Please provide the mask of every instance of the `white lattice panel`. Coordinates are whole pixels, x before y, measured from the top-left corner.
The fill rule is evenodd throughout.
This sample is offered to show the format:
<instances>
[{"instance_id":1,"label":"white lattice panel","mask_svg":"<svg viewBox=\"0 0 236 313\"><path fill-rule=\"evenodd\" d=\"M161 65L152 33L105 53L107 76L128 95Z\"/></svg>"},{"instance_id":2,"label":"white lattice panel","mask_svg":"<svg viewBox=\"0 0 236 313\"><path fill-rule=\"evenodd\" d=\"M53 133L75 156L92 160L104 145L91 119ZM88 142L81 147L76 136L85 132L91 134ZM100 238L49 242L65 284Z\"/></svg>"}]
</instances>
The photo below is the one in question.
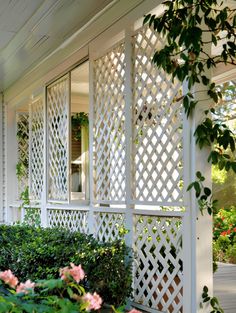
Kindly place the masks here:
<instances>
[{"instance_id":1,"label":"white lattice panel","mask_svg":"<svg viewBox=\"0 0 236 313\"><path fill-rule=\"evenodd\" d=\"M182 308L183 289L182 256L182 219L174 217L167 217L145 216L136 215L135 220L134 254L135 258L134 265L134 300L135 302L158 310L162 312L175 313L181 312Z\"/></svg>"},{"instance_id":2,"label":"white lattice panel","mask_svg":"<svg viewBox=\"0 0 236 313\"><path fill-rule=\"evenodd\" d=\"M108 52L102 57L98 59L94 62L94 150L95 186L95 199L98 203L101 200L124 201L125 197L125 147L124 124L125 120L124 113L125 104L124 97L125 69L124 50L124 45L120 44Z\"/></svg>"},{"instance_id":3,"label":"white lattice panel","mask_svg":"<svg viewBox=\"0 0 236 313\"><path fill-rule=\"evenodd\" d=\"M156 68L151 61L155 49L162 47L162 40L153 32L149 29L143 28L133 37L133 115L132 124L133 132L132 136L133 146L132 161L133 171L133 195L134 199L139 201L174 202L182 202L182 129L181 104L175 100L181 88L179 84L174 84L168 76Z\"/></svg>"},{"instance_id":4,"label":"white lattice panel","mask_svg":"<svg viewBox=\"0 0 236 313\"><path fill-rule=\"evenodd\" d=\"M29 156L29 114L27 113L18 113L17 116L17 133L18 155L18 163L17 165L19 174L18 183L18 195L19 197L24 190L28 187L28 178Z\"/></svg>"},{"instance_id":5,"label":"white lattice panel","mask_svg":"<svg viewBox=\"0 0 236 313\"><path fill-rule=\"evenodd\" d=\"M44 162L44 109L42 97L38 99L31 104L31 115L30 144L30 174L29 172L30 179L30 200L40 200L41 198L43 187Z\"/></svg>"},{"instance_id":6,"label":"white lattice panel","mask_svg":"<svg viewBox=\"0 0 236 313\"><path fill-rule=\"evenodd\" d=\"M121 233L124 229L124 214L119 213L105 212L98 212L94 214L95 222L95 235L98 240L106 242L121 238Z\"/></svg>"},{"instance_id":7,"label":"white lattice panel","mask_svg":"<svg viewBox=\"0 0 236 313\"><path fill-rule=\"evenodd\" d=\"M79 232L87 234L88 232L88 211L78 210L73 210L53 209L48 209L48 223L49 227L61 227L66 228L72 231L79 231Z\"/></svg>"},{"instance_id":8,"label":"white lattice panel","mask_svg":"<svg viewBox=\"0 0 236 313\"><path fill-rule=\"evenodd\" d=\"M64 201L68 200L68 170L69 149L68 142L69 104L69 80L68 76L65 76L54 83L47 88L47 106L48 128L48 201Z\"/></svg>"}]
</instances>

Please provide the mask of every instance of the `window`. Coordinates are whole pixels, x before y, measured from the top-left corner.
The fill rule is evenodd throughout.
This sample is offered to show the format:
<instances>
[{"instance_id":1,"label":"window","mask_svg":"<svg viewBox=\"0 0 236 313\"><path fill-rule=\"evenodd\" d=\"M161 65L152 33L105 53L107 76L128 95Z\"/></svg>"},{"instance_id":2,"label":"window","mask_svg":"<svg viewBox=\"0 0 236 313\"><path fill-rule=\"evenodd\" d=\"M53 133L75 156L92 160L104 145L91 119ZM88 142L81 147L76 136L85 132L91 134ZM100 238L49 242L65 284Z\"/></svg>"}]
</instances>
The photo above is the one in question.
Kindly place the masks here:
<instances>
[{"instance_id":1,"label":"window","mask_svg":"<svg viewBox=\"0 0 236 313\"><path fill-rule=\"evenodd\" d=\"M70 134L71 140L71 151L70 178L71 200L87 200L89 197L89 119L88 115L89 111L89 64L88 61L74 69L71 73L71 130Z\"/></svg>"}]
</instances>

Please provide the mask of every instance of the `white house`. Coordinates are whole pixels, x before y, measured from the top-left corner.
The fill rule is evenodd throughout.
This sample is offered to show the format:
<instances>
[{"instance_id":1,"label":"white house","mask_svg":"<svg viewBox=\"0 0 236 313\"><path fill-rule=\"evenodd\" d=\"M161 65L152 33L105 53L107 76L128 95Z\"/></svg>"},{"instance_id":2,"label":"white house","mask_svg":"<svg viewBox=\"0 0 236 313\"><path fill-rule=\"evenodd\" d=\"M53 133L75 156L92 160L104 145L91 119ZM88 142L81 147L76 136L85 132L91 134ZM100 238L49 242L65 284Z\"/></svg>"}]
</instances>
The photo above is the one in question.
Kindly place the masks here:
<instances>
[{"instance_id":1,"label":"white house","mask_svg":"<svg viewBox=\"0 0 236 313\"><path fill-rule=\"evenodd\" d=\"M159 0L10 0L0 2L0 86L2 93L0 116L0 218L2 223L10 223L22 218L27 214L28 206L19 209L21 194L28 185L30 201L43 226L62 226L93 234L101 240L110 240L119 237L119 228L124 227L129 230L125 241L134 248L134 306L152 312L184 313L209 312L200 306L202 289L205 284L212 289L211 219L200 214L194 195L186 191L186 187L193 181L196 170L204 172L210 185L210 165L206 163L205 152L197 149L193 135L196 123L205 107L200 108L195 120L187 120L182 109L182 103L177 101L177 95L186 92L185 87L171 82L170 77L156 69L151 60L154 50L164 43L151 29L142 26L143 15L151 11L159 15L162 9ZM216 69L213 74L215 81L220 82L235 78L236 70L229 67Z\"/></svg>"}]
</instances>

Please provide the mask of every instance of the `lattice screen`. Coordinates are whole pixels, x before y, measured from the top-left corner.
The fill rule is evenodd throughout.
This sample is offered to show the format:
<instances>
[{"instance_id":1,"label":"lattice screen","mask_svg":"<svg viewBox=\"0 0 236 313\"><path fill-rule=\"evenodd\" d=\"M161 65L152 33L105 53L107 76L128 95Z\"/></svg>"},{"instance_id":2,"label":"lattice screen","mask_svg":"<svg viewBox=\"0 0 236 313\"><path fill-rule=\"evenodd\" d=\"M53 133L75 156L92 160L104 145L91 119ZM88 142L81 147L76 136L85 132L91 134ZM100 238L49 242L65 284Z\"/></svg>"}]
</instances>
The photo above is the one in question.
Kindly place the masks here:
<instances>
[{"instance_id":1,"label":"lattice screen","mask_svg":"<svg viewBox=\"0 0 236 313\"><path fill-rule=\"evenodd\" d=\"M42 97L37 100L31 104L31 110L30 115L31 119L30 142L30 172L29 174L30 178L30 200L40 200L43 188L44 161L44 109Z\"/></svg>"},{"instance_id":2,"label":"lattice screen","mask_svg":"<svg viewBox=\"0 0 236 313\"><path fill-rule=\"evenodd\" d=\"M69 152L68 138L69 124L69 76L66 75L51 85L47 87L47 106L48 128L48 201L64 201L68 200L68 174L69 170L68 166Z\"/></svg>"},{"instance_id":3,"label":"lattice screen","mask_svg":"<svg viewBox=\"0 0 236 313\"><path fill-rule=\"evenodd\" d=\"M124 47L123 43L117 46L112 48L112 50L101 57L94 62L94 156L95 180L95 199L98 203L101 200L124 201L125 197L125 148L124 125L125 120L124 111L125 106L124 95L125 72Z\"/></svg>"},{"instance_id":4,"label":"lattice screen","mask_svg":"<svg viewBox=\"0 0 236 313\"><path fill-rule=\"evenodd\" d=\"M181 312L183 293L183 276L182 269L183 265L182 258L182 219L174 217L165 217L145 216L135 215L135 236L134 241L135 267L134 284L135 288L134 293L134 301L138 303L158 310L162 312L175 313Z\"/></svg>"},{"instance_id":5,"label":"lattice screen","mask_svg":"<svg viewBox=\"0 0 236 313\"><path fill-rule=\"evenodd\" d=\"M73 210L53 209L48 209L48 223L49 227L63 227L67 228L72 231L79 231L86 234L88 233L88 216L89 212L85 210L84 211L80 210Z\"/></svg>"},{"instance_id":6,"label":"lattice screen","mask_svg":"<svg viewBox=\"0 0 236 313\"><path fill-rule=\"evenodd\" d=\"M20 197L21 193L27 189L28 185L28 180L29 158L29 114L27 113L18 113L17 116L17 133L18 155L17 171L18 179L18 196Z\"/></svg>"},{"instance_id":7,"label":"lattice screen","mask_svg":"<svg viewBox=\"0 0 236 313\"><path fill-rule=\"evenodd\" d=\"M132 161L133 169L133 198L138 201L163 202L177 202L182 200L182 191L181 187L182 181L182 121L180 105L176 100L179 90L181 90L180 85L171 81L171 78L156 68L151 61L156 48L162 47L162 40L153 32L149 29L144 27L133 37L133 127L133 157Z\"/></svg>"},{"instance_id":8,"label":"lattice screen","mask_svg":"<svg viewBox=\"0 0 236 313\"><path fill-rule=\"evenodd\" d=\"M98 213L94 213L95 223L95 235L98 240L106 242L121 238L121 234L124 229L124 214L119 213L105 212L96 212Z\"/></svg>"}]
</instances>

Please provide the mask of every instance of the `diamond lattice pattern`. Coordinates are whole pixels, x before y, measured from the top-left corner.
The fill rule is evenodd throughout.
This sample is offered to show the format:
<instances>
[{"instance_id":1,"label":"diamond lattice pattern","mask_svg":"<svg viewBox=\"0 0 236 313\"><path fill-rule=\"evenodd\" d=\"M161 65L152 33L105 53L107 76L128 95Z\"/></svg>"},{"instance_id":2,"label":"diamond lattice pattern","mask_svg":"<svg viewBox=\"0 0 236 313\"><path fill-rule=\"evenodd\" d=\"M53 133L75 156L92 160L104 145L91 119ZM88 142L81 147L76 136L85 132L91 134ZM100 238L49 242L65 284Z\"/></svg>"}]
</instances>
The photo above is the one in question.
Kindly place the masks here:
<instances>
[{"instance_id":1,"label":"diamond lattice pattern","mask_svg":"<svg viewBox=\"0 0 236 313\"><path fill-rule=\"evenodd\" d=\"M133 37L133 52L134 56L133 61L133 130L133 153L132 157L133 173L133 196L135 200L143 201L170 202L182 202L182 196L182 125L180 103L176 101L177 96L181 89L179 83L173 83L169 77L155 67L151 61L155 50L162 46L162 41L154 32L147 28L143 28Z\"/></svg>"},{"instance_id":2,"label":"diamond lattice pattern","mask_svg":"<svg viewBox=\"0 0 236 313\"><path fill-rule=\"evenodd\" d=\"M18 196L20 197L21 193L28 187L28 182L29 154L29 114L27 113L18 113L17 116L17 134L18 154L18 158L17 171L19 172L18 181Z\"/></svg>"},{"instance_id":3,"label":"diamond lattice pattern","mask_svg":"<svg viewBox=\"0 0 236 313\"><path fill-rule=\"evenodd\" d=\"M134 293L134 302L153 308L162 312L175 313L182 312L183 285L182 260L182 222L180 218L170 217L136 216L135 221L134 255L135 255L134 284L135 288Z\"/></svg>"},{"instance_id":4,"label":"diamond lattice pattern","mask_svg":"<svg viewBox=\"0 0 236 313\"><path fill-rule=\"evenodd\" d=\"M94 62L94 168L96 169L94 182L95 184L95 200L106 200L121 201L125 199L125 147L124 124L125 120L124 113L125 102L124 97L125 69L124 50L124 45L120 44L102 57L98 59Z\"/></svg>"},{"instance_id":5,"label":"diamond lattice pattern","mask_svg":"<svg viewBox=\"0 0 236 313\"><path fill-rule=\"evenodd\" d=\"M124 229L124 214L118 213L107 213L99 212L94 214L95 220L95 235L98 240L106 242L113 241L121 238L121 234Z\"/></svg>"},{"instance_id":6,"label":"diamond lattice pattern","mask_svg":"<svg viewBox=\"0 0 236 313\"><path fill-rule=\"evenodd\" d=\"M30 178L30 196L31 200L40 200L41 198L43 186L44 161L44 110L42 98L40 98L33 102L31 106L31 130L30 135L31 133L30 148L30 174L29 172Z\"/></svg>"},{"instance_id":7,"label":"diamond lattice pattern","mask_svg":"<svg viewBox=\"0 0 236 313\"><path fill-rule=\"evenodd\" d=\"M48 200L54 201L52 200L66 201L68 198L68 155L69 151L68 146L68 123L69 115L68 117L69 99L69 80L67 75L47 88L47 105L48 127L48 196Z\"/></svg>"},{"instance_id":8,"label":"diamond lattice pattern","mask_svg":"<svg viewBox=\"0 0 236 313\"><path fill-rule=\"evenodd\" d=\"M63 227L68 229L72 231L78 231L82 233L88 233L88 211L78 210L73 210L53 209L48 209L48 219L49 227Z\"/></svg>"}]
</instances>

